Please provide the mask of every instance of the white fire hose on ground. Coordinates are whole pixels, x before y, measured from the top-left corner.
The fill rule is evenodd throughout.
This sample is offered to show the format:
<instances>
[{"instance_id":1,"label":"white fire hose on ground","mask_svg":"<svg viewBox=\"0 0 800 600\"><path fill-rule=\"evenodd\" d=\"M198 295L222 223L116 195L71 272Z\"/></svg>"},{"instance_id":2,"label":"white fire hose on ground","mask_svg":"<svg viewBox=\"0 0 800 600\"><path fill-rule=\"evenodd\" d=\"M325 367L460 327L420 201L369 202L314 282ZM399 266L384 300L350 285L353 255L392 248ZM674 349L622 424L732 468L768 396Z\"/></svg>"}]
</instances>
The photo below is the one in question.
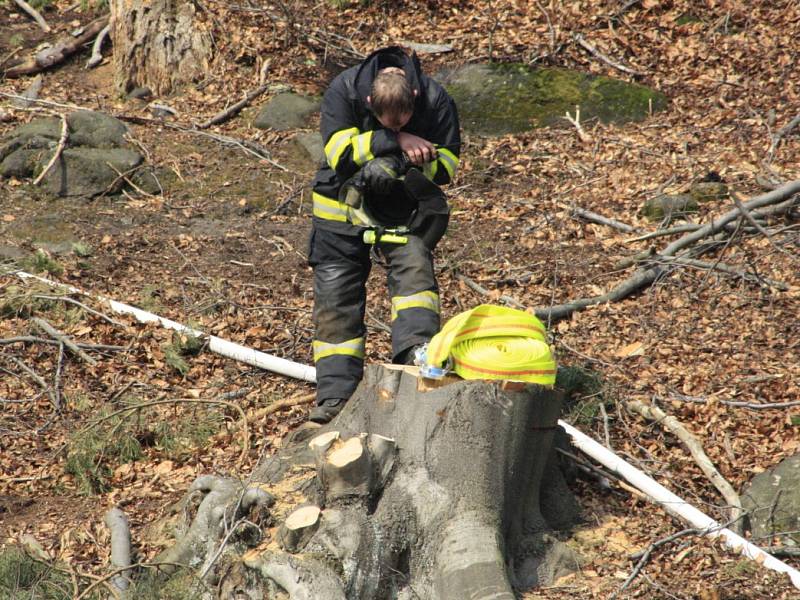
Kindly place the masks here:
<instances>
[{"instance_id":1,"label":"white fire hose on ground","mask_svg":"<svg viewBox=\"0 0 800 600\"><path fill-rule=\"evenodd\" d=\"M650 477L603 446L562 420L557 423L563 427L576 447L614 473L623 478L671 514L687 522L711 538L721 538L728 548L774 571L787 574L795 587L800 589L800 572L732 531L670 491ZM101 301L108 302L112 310L119 313L132 315L141 322L157 322L166 328L202 337L208 340L210 350L220 355L280 374L309 382L316 382L316 371L313 367L264 353L248 347L213 336L132 306L102 296L89 294L77 288L20 271L10 273L24 279L32 279Z\"/></svg>"}]
</instances>

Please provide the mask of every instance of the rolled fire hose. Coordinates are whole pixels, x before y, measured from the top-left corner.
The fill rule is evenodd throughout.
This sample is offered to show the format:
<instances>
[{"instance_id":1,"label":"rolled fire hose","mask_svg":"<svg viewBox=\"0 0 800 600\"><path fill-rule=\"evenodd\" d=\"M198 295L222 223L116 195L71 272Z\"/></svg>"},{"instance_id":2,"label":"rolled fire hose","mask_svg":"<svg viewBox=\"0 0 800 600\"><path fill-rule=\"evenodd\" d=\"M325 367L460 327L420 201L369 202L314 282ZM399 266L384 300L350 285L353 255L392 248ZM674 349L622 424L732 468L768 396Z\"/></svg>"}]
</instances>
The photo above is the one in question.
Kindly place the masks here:
<instances>
[{"instance_id":1,"label":"rolled fire hose","mask_svg":"<svg viewBox=\"0 0 800 600\"><path fill-rule=\"evenodd\" d=\"M554 385L556 376L556 364L546 340L546 327L532 314L516 309L485 304L451 318L442 329L428 344L421 370L424 376L441 376L450 369L465 379L493 379L521 381L543 385Z\"/></svg>"},{"instance_id":2,"label":"rolled fire hose","mask_svg":"<svg viewBox=\"0 0 800 600\"><path fill-rule=\"evenodd\" d=\"M800 572L728 529L654 480L643 472L564 421L559 419L558 424L565 430L577 448L615 473L621 476L670 513L686 521L712 538L721 538L728 548L774 571L787 574L795 587L800 589ZM209 349L214 352L268 370L310 382L316 382L316 373L313 367L267 354L212 336L218 341L216 350L210 343ZM168 328L187 332L190 328L134 307L101 296L88 294L72 286L20 271L10 273L24 279L34 279L50 285L108 302L114 312L132 314L139 320L146 322L155 321ZM542 331L536 333L535 322L528 322L528 329L533 336L540 335L545 340L545 327L539 322ZM440 359L442 350L429 345L428 350L433 358ZM472 333L463 328L459 333L465 339ZM440 338L439 344L444 348L447 339ZM493 314L498 307L493 307L485 312ZM449 333L455 341L458 335Z\"/></svg>"}]
</instances>

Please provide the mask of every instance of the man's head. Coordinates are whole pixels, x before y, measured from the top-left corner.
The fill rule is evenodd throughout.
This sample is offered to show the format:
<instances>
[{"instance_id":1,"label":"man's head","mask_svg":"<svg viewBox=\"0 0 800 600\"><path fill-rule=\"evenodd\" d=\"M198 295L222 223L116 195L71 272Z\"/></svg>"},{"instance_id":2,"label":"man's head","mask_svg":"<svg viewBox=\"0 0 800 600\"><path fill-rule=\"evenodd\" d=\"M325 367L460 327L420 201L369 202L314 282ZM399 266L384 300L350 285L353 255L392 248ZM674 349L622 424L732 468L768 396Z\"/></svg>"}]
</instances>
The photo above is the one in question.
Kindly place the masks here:
<instances>
[{"instance_id":1,"label":"man's head","mask_svg":"<svg viewBox=\"0 0 800 600\"><path fill-rule=\"evenodd\" d=\"M400 67L387 67L379 71L373 82L371 93L367 100L373 113L383 126L394 131L399 131L411 118L414 108L414 103L417 91L412 89L405 76L405 72Z\"/></svg>"}]
</instances>

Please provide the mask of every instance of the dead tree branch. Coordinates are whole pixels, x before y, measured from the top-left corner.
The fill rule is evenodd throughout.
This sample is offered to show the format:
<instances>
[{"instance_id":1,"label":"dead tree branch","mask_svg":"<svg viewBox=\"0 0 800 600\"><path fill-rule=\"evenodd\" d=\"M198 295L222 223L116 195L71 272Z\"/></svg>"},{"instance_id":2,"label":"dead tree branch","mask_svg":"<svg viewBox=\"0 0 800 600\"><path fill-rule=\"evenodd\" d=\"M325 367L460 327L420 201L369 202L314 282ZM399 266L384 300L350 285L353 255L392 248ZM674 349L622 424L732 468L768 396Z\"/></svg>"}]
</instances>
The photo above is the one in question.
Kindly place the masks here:
<instances>
[{"instance_id":1,"label":"dead tree branch","mask_svg":"<svg viewBox=\"0 0 800 600\"><path fill-rule=\"evenodd\" d=\"M644 73L633 69L613 60L599 51L599 50L587 41L585 39L581 34L578 33L573 35L574 41L591 54L613 68L633 76L642 76Z\"/></svg>"},{"instance_id":2,"label":"dead tree branch","mask_svg":"<svg viewBox=\"0 0 800 600\"><path fill-rule=\"evenodd\" d=\"M55 151L52 157L46 166L33 182L33 185L38 185L44 178L58 159L62 152L66 144L68 136L68 126L65 114L61 114L62 128L60 137Z\"/></svg>"},{"instance_id":3,"label":"dead tree branch","mask_svg":"<svg viewBox=\"0 0 800 600\"><path fill-rule=\"evenodd\" d=\"M581 141L585 143L591 142L592 138L586 133L582 126L580 122L580 107L576 106L576 111L574 119L567 111L564 118L574 126Z\"/></svg>"},{"instance_id":4,"label":"dead tree branch","mask_svg":"<svg viewBox=\"0 0 800 600\"><path fill-rule=\"evenodd\" d=\"M30 16L45 33L50 33L51 29L45 20L37 10L32 7L29 3L24 0L14 0L18 7Z\"/></svg>"},{"instance_id":5,"label":"dead tree branch","mask_svg":"<svg viewBox=\"0 0 800 600\"><path fill-rule=\"evenodd\" d=\"M592 211L587 210L576 207L572 207L571 210L572 215L594 223L608 226L626 233L630 233L636 230L633 226L627 224L601 215Z\"/></svg>"},{"instance_id":6,"label":"dead tree branch","mask_svg":"<svg viewBox=\"0 0 800 600\"><path fill-rule=\"evenodd\" d=\"M60 343L62 343L74 354L89 365L96 366L97 362L83 351L68 335L60 332L49 323L43 319L35 316L32 321L37 327L52 337Z\"/></svg>"},{"instance_id":7,"label":"dead tree branch","mask_svg":"<svg viewBox=\"0 0 800 600\"><path fill-rule=\"evenodd\" d=\"M88 24L80 35L74 38L68 38L57 43L53 46L41 51L34 56L24 60L4 71L4 76L8 78L15 78L40 72L63 62L69 57L79 51L103 29L108 25L109 17L104 16Z\"/></svg>"},{"instance_id":8,"label":"dead tree branch","mask_svg":"<svg viewBox=\"0 0 800 600\"><path fill-rule=\"evenodd\" d=\"M208 120L202 123L197 125L197 129L206 129L210 127L224 122L236 115L253 100L267 91L282 91L289 88L286 86L271 84L263 84L258 87L248 92L243 99L224 110L218 113Z\"/></svg>"},{"instance_id":9,"label":"dead tree branch","mask_svg":"<svg viewBox=\"0 0 800 600\"><path fill-rule=\"evenodd\" d=\"M98 34L92 46L92 53L85 66L86 69L90 69L100 64L103 60L102 51L102 45L104 41L108 36L110 31L110 24L107 24Z\"/></svg>"},{"instance_id":10,"label":"dead tree branch","mask_svg":"<svg viewBox=\"0 0 800 600\"><path fill-rule=\"evenodd\" d=\"M768 162L771 161L775 151L783 138L791 132L796 127L800 124L800 114L799 114L786 125L780 129L772 136L772 140L770 148L768 152Z\"/></svg>"},{"instance_id":11,"label":"dead tree branch","mask_svg":"<svg viewBox=\"0 0 800 600\"><path fill-rule=\"evenodd\" d=\"M570 316L574 312L594 305L618 301L653 283L664 272L661 264L640 269L630 277L605 294L576 300L563 304L544 308L536 309L535 313L539 318L550 322ZM693 232L688 233L670 244L658 254L662 257L675 257L681 251L701 240L722 231L732 221L742 216L737 207ZM800 180L795 180L767 193L756 197L744 203L745 208L760 216L775 205L781 205L787 208L793 205L793 197L800 192Z\"/></svg>"},{"instance_id":12,"label":"dead tree branch","mask_svg":"<svg viewBox=\"0 0 800 600\"><path fill-rule=\"evenodd\" d=\"M699 441L672 415L668 415L658 407L651 405L646 405L637 401L629 401L624 403L628 409L639 414L645 418L656 422L660 424L683 442L702 471L724 498L730 510L729 517L735 527L740 530L736 532L741 534L741 526L742 506L739 496L727 480L721 475L705 452Z\"/></svg>"}]
</instances>

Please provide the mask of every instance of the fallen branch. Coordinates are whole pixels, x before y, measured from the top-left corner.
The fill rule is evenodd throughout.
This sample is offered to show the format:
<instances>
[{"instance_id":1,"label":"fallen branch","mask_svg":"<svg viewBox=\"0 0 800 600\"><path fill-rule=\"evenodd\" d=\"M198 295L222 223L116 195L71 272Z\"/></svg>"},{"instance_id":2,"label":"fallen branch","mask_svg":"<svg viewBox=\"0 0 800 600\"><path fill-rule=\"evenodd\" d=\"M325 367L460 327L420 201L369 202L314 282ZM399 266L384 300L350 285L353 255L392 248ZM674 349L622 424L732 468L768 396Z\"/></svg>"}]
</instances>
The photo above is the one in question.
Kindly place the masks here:
<instances>
[{"instance_id":1,"label":"fallen branch","mask_svg":"<svg viewBox=\"0 0 800 600\"><path fill-rule=\"evenodd\" d=\"M696 529L684 529L651 544L644 550L631 556L632 561L638 558L638 561L630 575L622 585L619 591L613 594L611 598L616 598L617 594L625 590L634 580L648 561L653 551L662 546L672 542L682 537L689 535L700 535L704 532Z\"/></svg>"},{"instance_id":2,"label":"fallen branch","mask_svg":"<svg viewBox=\"0 0 800 600\"><path fill-rule=\"evenodd\" d=\"M567 111L564 118L569 122L576 128L578 135L582 142L586 143L591 142L591 138L584 130L580 122L580 107L576 106L576 111L574 119Z\"/></svg>"},{"instance_id":3,"label":"fallen branch","mask_svg":"<svg viewBox=\"0 0 800 600\"><path fill-rule=\"evenodd\" d=\"M484 288L471 279L459 273L455 275L457 279L463 282L474 291L485 296L492 297L493 295L490 291ZM498 299L517 308L524 310L526 307L514 298L506 295L501 295Z\"/></svg>"},{"instance_id":4,"label":"fallen branch","mask_svg":"<svg viewBox=\"0 0 800 600\"><path fill-rule=\"evenodd\" d=\"M307 404L315 399L317 393L313 392L312 393L286 398L282 400L271 403L267 406L257 410L250 416L254 421L260 419L286 408L289 408L303 404Z\"/></svg>"},{"instance_id":5,"label":"fallen branch","mask_svg":"<svg viewBox=\"0 0 800 600\"><path fill-rule=\"evenodd\" d=\"M12 104L15 107L24 109L29 107L38 97L38 95L43 86L43 78L41 74L38 74L32 81L26 89L21 95L23 99L13 101Z\"/></svg>"},{"instance_id":6,"label":"fallen branch","mask_svg":"<svg viewBox=\"0 0 800 600\"><path fill-rule=\"evenodd\" d=\"M592 45L580 34L574 34L572 39L591 54L613 68L628 74L635 76L642 76L644 73L633 69L613 60L599 51L599 50Z\"/></svg>"},{"instance_id":7,"label":"fallen branch","mask_svg":"<svg viewBox=\"0 0 800 600\"><path fill-rule=\"evenodd\" d=\"M100 312L92 309L84 304L74 299L67 296L34 295L34 298L53 301L63 301L74 305L89 313L98 317L117 327L124 327L126 325Z\"/></svg>"},{"instance_id":8,"label":"fallen branch","mask_svg":"<svg viewBox=\"0 0 800 600\"><path fill-rule=\"evenodd\" d=\"M210 119L196 126L199 129L206 129L212 126L224 122L234 116L245 107L253 100L267 91L274 85L272 84L263 84L258 87L248 92L243 99L224 110L218 113ZM274 86L275 90L280 89L289 89L285 86Z\"/></svg>"},{"instance_id":9,"label":"fallen branch","mask_svg":"<svg viewBox=\"0 0 800 600\"><path fill-rule=\"evenodd\" d=\"M83 351L68 335L60 332L42 318L35 317L31 320L37 327L52 337L60 343L62 343L74 354L89 365L96 366L97 362Z\"/></svg>"},{"instance_id":10,"label":"fallen branch","mask_svg":"<svg viewBox=\"0 0 800 600\"><path fill-rule=\"evenodd\" d=\"M92 68L98 65L102 62L103 58L101 50L102 50L102 45L104 41L108 36L110 31L110 24L107 24L98 34L92 46L92 53L85 66L86 70Z\"/></svg>"},{"instance_id":11,"label":"fallen branch","mask_svg":"<svg viewBox=\"0 0 800 600\"><path fill-rule=\"evenodd\" d=\"M663 265L654 265L647 268L640 268L630 277L605 294L576 300L563 304L535 310L536 317L549 322L565 318L578 311L594 305L618 301L653 283L663 272ZM671 257L695 243L722 230L732 221L741 217L741 213L737 207L693 232L688 233L670 244L665 249L658 253L660 257ZM795 180L780 187L743 203L744 207L759 216L766 214L776 205L790 208L794 203L793 197L800 192L800 180Z\"/></svg>"},{"instance_id":12,"label":"fallen branch","mask_svg":"<svg viewBox=\"0 0 800 600\"><path fill-rule=\"evenodd\" d=\"M25 75L37 73L61 63L73 54L80 50L104 28L108 25L109 17L104 16L88 24L80 35L74 38L68 38L7 69L3 72L6 78L15 78Z\"/></svg>"},{"instance_id":13,"label":"fallen branch","mask_svg":"<svg viewBox=\"0 0 800 600\"><path fill-rule=\"evenodd\" d=\"M781 409L800 406L800 401L793 401L777 403L762 403L746 402L723 400L718 400L719 403L728 406L739 408L744 408L754 410ZM694 403L705 404L709 402L706 398L698 398L680 395L672 395L670 399L675 399L681 401Z\"/></svg>"},{"instance_id":14,"label":"fallen branch","mask_svg":"<svg viewBox=\"0 0 800 600\"><path fill-rule=\"evenodd\" d=\"M0 345L5 345L17 343L42 343L52 345L58 345L62 343L57 340L42 338L34 336L16 336L8 338L0 338ZM84 350L105 351L124 351L127 347L120 346L97 344L75 343L75 345Z\"/></svg>"},{"instance_id":15,"label":"fallen branch","mask_svg":"<svg viewBox=\"0 0 800 600\"><path fill-rule=\"evenodd\" d=\"M771 160L781 140L800 124L800 114L799 114L787 124L776 132L773 136L770 148L768 152L769 160Z\"/></svg>"},{"instance_id":16,"label":"fallen branch","mask_svg":"<svg viewBox=\"0 0 800 600\"><path fill-rule=\"evenodd\" d=\"M52 30L40 13L24 0L14 0L18 7L20 8L31 17L32 17L39 27L46 33L50 33Z\"/></svg>"},{"instance_id":17,"label":"fallen branch","mask_svg":"<svg viewBox=\"0 0 800 600\"><path fill-rule=\"evenodd\" d=\"M698 230L703 225L688 223L665 229L661 229L638 236L623 240L623 243L629 243L648 240L657 237L666 236L681 233L692 232Z\"/></svg>"},{"instance_id":18,"label":"fallen branch","mask_svg":"<svg viewBox=\"0 0 800 600\"><path fill-rule=\"evenodd\" d=\"M646 405L637 401L629 401L624 403L628 409L639 414L645 418L659 423L684 443L690 452L696 463L725 500L730 510L729 518L736 528L737 533L741 533L741 526L742 506L739 496L727 480L721 475L705 452L700 443L674 416L665 414L658 406Z\"/></svg>"},{"instance_id":19,"label":"fallen branch","mask_svg":"<svg viewBox=\"0 0 800 600\"><path fill-rule=\"evenodd\" d=\"M55 151L52 157L46 166L33 182L33 185L39 185L39 184L47 174L58 159L62 152L66 144L68 136L68 126L65 114L61 114L62 128L60 137Z\"/></svg>"},{"instance_id":20,"label":"fallen branch","mask_svg":"<svg viewBox=\"0 0 800 600\"><path fill-rule=\"evenodd\" d=\"M685 257L667 257L657 254L653 257L665 264L677 264L695 267L699 269L712 270L719 271L746 281L752 282L764 287L770 287L784 292L790 289L788 285L782 282L766 278L759 277L758 275L739 270L725 263L718 262L713 263Z\"/></svg>"},{"instance_id":21,"label":"fallen branch","mask_svg":"<svg viewBox=\"0 0 800 600\"><path fill-rule=\"evenodd\" d=\"M624 232L629 233L634 232L636 229L632 226L614 219L608 218L592 211L575 207L571 209L572 215L597 224L605 225Z\"/></svg>"}]
</instances>

